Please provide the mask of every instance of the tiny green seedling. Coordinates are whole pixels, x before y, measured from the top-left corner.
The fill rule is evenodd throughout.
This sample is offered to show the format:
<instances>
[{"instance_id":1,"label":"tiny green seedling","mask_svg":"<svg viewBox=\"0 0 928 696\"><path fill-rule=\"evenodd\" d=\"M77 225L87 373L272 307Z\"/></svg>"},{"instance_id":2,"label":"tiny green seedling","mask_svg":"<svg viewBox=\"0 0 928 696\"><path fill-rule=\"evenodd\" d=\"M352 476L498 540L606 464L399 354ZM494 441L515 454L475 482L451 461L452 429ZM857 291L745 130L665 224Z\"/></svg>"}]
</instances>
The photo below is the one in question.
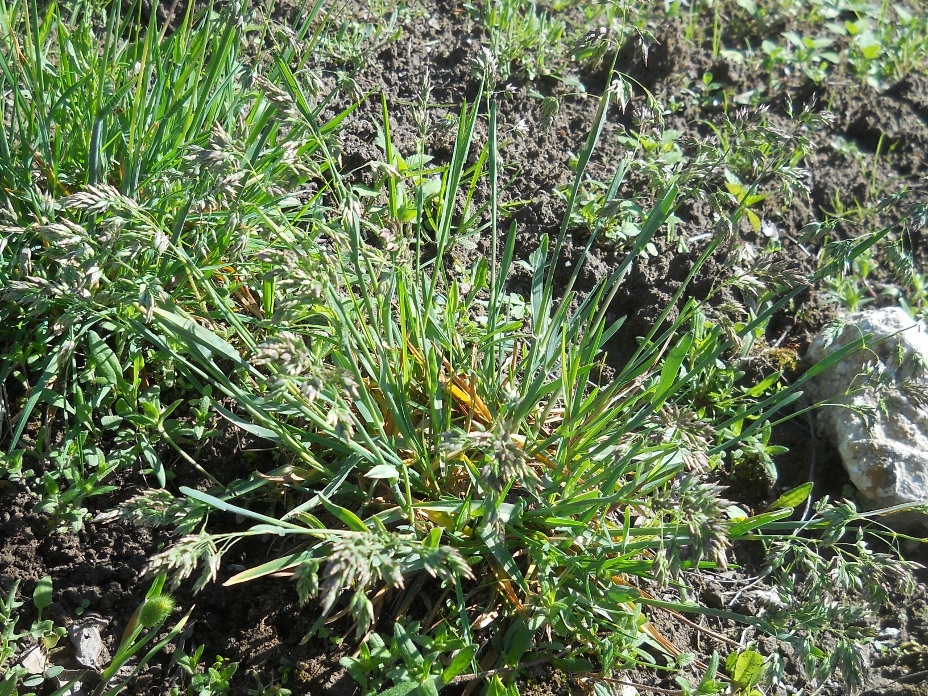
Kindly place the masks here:
<instances>
[{"instance_id":1,"label":"tiny green seedling","mask_svg":"<svg viewBox=\"0 0 928 696\"><path fill-rule=\"evenodd\" d=\"M49 663L48 658L56 652L58 644L67 634L66 629L43 617L44 610L51 605L53 597L53 583L48 575L39 580L33 593L33 603L38 616L27 631L17 632L17 611L23 604L16 599L19 582L14 582L5 599L0 595L0 691L0 695L7 696L19 693L18 688L37 689L63 672L63 667Z\"/></svg>"},{"instance_id":2,"label":"tiny green seedling","mask_svg":"<svg viewBox=\"0 0 928 696\"><path fill-rule=\"evenodd\" d=\"M188 682L186 693L190 696L217 696L228 693L232 679L238 668L238 664L220 656L216 657L211 667L201 662L205 646L200 644L190 656L182 651L175 653L175 661L187 676ZM175 687L171 691L172 696L180 696L183 692Z\"/></svg>"}]
</instances>

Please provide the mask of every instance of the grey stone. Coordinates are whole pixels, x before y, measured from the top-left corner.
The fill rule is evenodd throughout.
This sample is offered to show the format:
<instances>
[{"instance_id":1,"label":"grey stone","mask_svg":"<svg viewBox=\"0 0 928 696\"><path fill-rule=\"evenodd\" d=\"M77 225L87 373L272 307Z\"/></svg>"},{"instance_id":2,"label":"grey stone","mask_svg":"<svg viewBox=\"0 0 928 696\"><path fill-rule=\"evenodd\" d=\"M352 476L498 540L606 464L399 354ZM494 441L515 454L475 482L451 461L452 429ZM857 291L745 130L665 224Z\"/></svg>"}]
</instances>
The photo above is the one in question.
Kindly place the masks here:
<instances>
[{"instance_id":1,"label":"grey stone","mask_svg":"<svg viewBox=\"0 0 928 696\"><path fill-rule=\"evenodd\" d=\"M106 626L108 622L101 617L91 614L72 624L68 628L68 633L75 650L75 659L82 665L99 671L108 664L111 658L100 633L100 629Z\"/></svg>"},{"instance_id":2,"label":"grey stone","mask_svg":"<svg viewBox=\"0 0 928 696\"><path fill-rule=\"evenodd\" d=\"M41 645L35 645L24 654L20 660L20 664L29 674L34 675L43 674L47 665L47 655L44 649Z\"/></svg>"},{"instance_id":3,"label":"grey stone","mask_svg":"<svg viewBox=\"0 0 928 696\"><path fill-rule=\"evenodd\" d=\"M63 670L55 679L58 687L60 696L90 696L90 688L82 681L86 674L86 670Z\"/></svg>"},{"instance_id":4,"label":"grey stone","mask_svg":"<svg viewBox=\"0 0 928 696\"><path fill-rule=\"evenodd\" d=\"M880 630L878 637L881 641L887 641L894 640L898 639L901 635L901 629L894 627L885 627Z\"/></svg>"},{"instance_id":5,"label":"grey stone","mask_svg":"<svg viewBox=\"0 0 928 696\"><path fill-rule=\"evenodd\" d=\"M808 362L817 363L861 336L870 335L863 348L849 355L810 382L807 394L815 402L832 403L817 410L817 427L835 446L852 481L861 493L880 507L928 501L928 410L919 394L928 394L928 333L902 309L893 307L849 315L838 332L826 329L815 338L806 356Z\"/></svg>"}]
</instances>

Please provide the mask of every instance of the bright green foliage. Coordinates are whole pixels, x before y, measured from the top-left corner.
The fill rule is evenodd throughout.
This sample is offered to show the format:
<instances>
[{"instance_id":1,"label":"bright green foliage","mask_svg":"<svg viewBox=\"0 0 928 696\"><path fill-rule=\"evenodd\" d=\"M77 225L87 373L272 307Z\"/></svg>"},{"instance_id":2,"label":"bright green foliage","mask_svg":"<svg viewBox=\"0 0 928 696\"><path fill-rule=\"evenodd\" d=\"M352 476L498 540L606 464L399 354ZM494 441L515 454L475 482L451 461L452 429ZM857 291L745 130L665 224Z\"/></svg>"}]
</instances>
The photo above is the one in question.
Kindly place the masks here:
<instances>
[{"instance_id":1,"label":"bright green foliage","mask_svg":"<svg viewBox=\"0 0 928 696\"><path fill-rule=\"evenodd\" d=\"M913 72L928 70L928 32L924 5L912 0L885 2L877 0L699 0L695 2L664 2L666 13L683 17L688 38L710 45L714 56L756 67L770 75L770 87L772 92L797 73L818 84L842 68L873 87L882 88Z\"/></svg>"},{"instance_id":2,"label":"bright green foliage","mask_svg":"<svg viewBox=\"0 0 928 696\"><path fill-rule=\"evenodd\" d=\"M388 642L374 632L362 647L357 658L342 658L341 663L366 693L405 693L417 688L424 694L436 693L444 686L454 683L461 673L468 670L477 651L477 645L467 645L462 639L454 637L445 626L434 636L423 634L417 622L406 626L398 621L394 626L394 637ZM455 657L445 666L439 658L452 653ZM392 683L398 685L397 690L381 690Z\"/></svg>"},{"instance_id":3,"label":"bright green foliage","mask_svg":"<svg viewBox=\"0 0 928 696\"><path fill-rule=\"evenodd\" d=\"M16 696L21 693L27 695L61 673L62 668L47 658L59 650L58 644L68 634L64 627L55 625L51 619L42 619L42 613L52 602L53 586L51 578L46 576L38 581L33 596L33 603L39 615L27 631L17 631L19 609L23 606L23 602L17 600L18 582L14 582L4 598L0 594L0 696ZM32 674L20 661L30 652L37 652L44 667L38 674Z\"/></svg>"},{"instance_id":4,"label":"bright green foliage","mask_svg":"<svg viewBox=\"0 0 928 696\"><path fill-rule=\"evenodd\" d=\"M0 8L3 80L10 127L0 134L0 184L3 188L2 342L5 358L0 376L10 384L36 385L20 408L4 466L11 475L29 480L39 460L52 463L44 469L40 510L77 529L84 521L84 498L113 490L102 482L136 461L163 486L171 475L165 455L201 470L194 454L212 431L205 426L211 409L210 386L178 383L172 359L119 327L128 312L150 314L157 302L204 303L200 282L209 284L208 294L229 298L244 292L232 265L263 250L264 243L256 234L274 214L281 220L311 215L312 199L291 195L295 188L326 175L332 131L344 112L328 125L315 120L327 97L297 88L287 63L307 59L289 46L278 49L279 66L268 68L280 87L242 61L242 27L209 9L194 28L190 16L168 37L113 8L101 44L90 9L79 10L65 23L52 5L39 16L33 3ZM270 281L248 298L254 309L273 306ZM307 54L317 39L307 24L299 30ZM102 439L117 445L101 449Z\"/></svg>"},{"instance_id":5,"label":"bright green foliage","mask_svg":"<svg viewBox=\"0 0 928 696\"><path fill-rule=\"evenodd\" d=\"M834 66L845 64L858 76L875 88L883 87L915 70L922 71L928 68L928 31L923 7L911 2L826 2L819 0L801 3L778 3L776 7L761 8L767 3L750 1L737 3L753 18L760 18L764 13L777 14L804 26L764 40L761 45L762 66L768 70L799 68L813 82L822 82Z\"/></svg>"},{"instance_id":6,"label":"bright green foliage","mask_svg":"<svg viewBox=\"0 0 928 696\"><path fill-rule=\"evenodd\" d=\"M213 664L202 671L200 670L202 657L205 646L201 644L190 656L181 651L175 654L175 658L179 666L189 677L189 684L185 692L190 696L215 696L228 693L232 680L238 669L238 664L218 655ZM172 696L178 696L183 692L175 687L172 691Z\"/></svg>"},{"instance_id":7,"label":"bright green foliage","mask_svg":"<svg viewBox=\"0 0 928 696\"><path fill-rule=\"evenodd\" d=\"M494 80L506 81L517 75L532 80L539 76L558 75L565 52L563 37L566 25L556 14L532 0L483 0L481 5L467 5L473 15L481 20L489 36L489 44L481 68Z\"/></svg>"},{"instance_id":8,"label":"bright green foliage","mask_svg":"<svg viewBox=\"0 0 928 696\"><path fill-rule=\"evenodd\" d=\"M750 690L763 680L765 660L763 655L753 650L749 649L742 652L733 652L726 658L725 668L732 680L733 685L737 691L745 693L750 692L752 696L759 692Z\"/></svg>"}]
</instances>

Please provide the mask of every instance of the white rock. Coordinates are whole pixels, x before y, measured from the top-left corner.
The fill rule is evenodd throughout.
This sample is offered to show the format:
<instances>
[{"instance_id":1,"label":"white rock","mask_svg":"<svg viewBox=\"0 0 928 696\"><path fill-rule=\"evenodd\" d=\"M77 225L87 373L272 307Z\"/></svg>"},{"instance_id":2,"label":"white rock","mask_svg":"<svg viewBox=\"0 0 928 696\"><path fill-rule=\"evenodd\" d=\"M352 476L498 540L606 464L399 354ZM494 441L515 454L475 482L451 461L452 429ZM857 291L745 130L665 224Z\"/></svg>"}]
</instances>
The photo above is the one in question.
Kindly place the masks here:
<instances>
[{"instance_id":1,"label":"white rock","mask_svg":"<svg viewBox=\"0 0 928 696\"><path fill-rule=\"evenodd\" d=\"M69 636L75 648L75 657L78 663L86 667L99 670L106 666L111 658L109 652L104 643L99 630L106 625L106 621L95 615L87 615L83 619L72 624L68 629Z\"/></svg>"},{"instance_id":2,"label":"white rock","mask_svg":"<svg viewBox=\"0 0 928 696\"><path fill-rule=\"evenodd\" d=\"M901 634L901 629L894 627L886 627L881 629L878 635L878 638L883 641L895 640L899 638Z\"/></svg>"},{"instance_id":3,"label":"white rock","mask_svg":"<svg viewBox=\"0 0 928 696\"><path fill-rule=\"evenodd\" d=\"M881 507L928 500L928 409L911 395L921 389L928 394L928 336L923 327L900 308L887 308L850 315L836 337L827 329L815 338L805 359L815 364L861 336L872 335L866 345L814 379L806 393L815 401L840 405L823 407L818 410L818 427L837 448L848 474L861 493Z\"/></svg>"},{"instance_id":4,"label":"white rock","mask_svg":"<svg viewBox=\"0 0 928 696\"><path fill-rule=\"evenodd\" d=\"M85 686L82 680L86 674L86 670L63 670L55 679L56 683L59 688L58 692L59 696L90 696L90 692L89 687Z\"/></svg>"},{"instance_id":5,"label":"white rock","mask_svg":"<svg viewBox=\"0 0 928 696\"><path fill-rule=\"evenodd\" d=\"M24 654L20 660L20 664L29 674L34 675L43 674L47 665L47 653L41 645L35 645Z\"/></svg>"}]
</instances>

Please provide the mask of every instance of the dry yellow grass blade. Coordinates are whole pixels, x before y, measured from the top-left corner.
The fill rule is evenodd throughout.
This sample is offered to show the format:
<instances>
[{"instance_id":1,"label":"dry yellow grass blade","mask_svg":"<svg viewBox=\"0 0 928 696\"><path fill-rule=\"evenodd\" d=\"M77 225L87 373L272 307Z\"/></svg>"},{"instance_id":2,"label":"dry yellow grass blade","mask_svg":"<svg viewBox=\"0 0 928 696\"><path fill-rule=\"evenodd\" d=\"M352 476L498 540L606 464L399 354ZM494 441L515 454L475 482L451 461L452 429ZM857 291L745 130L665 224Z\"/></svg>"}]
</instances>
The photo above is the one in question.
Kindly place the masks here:
<instances>
[{"instance_id":1,"label":"dry yellow grass blade","mask_svg":"<svg viewBox=\"0 0 928 696\"><path fill-rule=\"evenodd\" d=\"M557 468L557 465L555 461L547 456L543 451L539 451L531 455L551 469ZM519 434L512 434L512 440L524 451L526 450L527 440L525 437Z\"/></svg>"},{"instance_id":2,"label":"dry yellow grass blade","mask_svg":"<svg viewBox=\"0 0 928 696\"><path fill-rule=\"evenodd\" d=\"M443 371L452 374L450 380L443 375L439 376L443 385L455 401L460 411L467 414L472 414L485 424L491 423L494 419L491 413L476 391L475 386L466 375L453 372L451 364L446 358L442 357ZM425 368L425 359L416 347L407 342L407 349L421 366Z\"/></svg>"},{"instance_id":3,"label":"dry yellow grass blade","mask_svg":"<svg viewBox=\"0 0 928 696\"><path fill-rule=\"evenodd\" d=\"M288 484L291 483L300 483L306 480L306 477L300 474L307 473L305 470L300 470L294 469L282 475L268 475L258 472L259 478L274 483Z\"/></svg>"},{"instance_id":4,"label":"dry yellow grass blade","mask_svg":"<svg viewBox=\"0 0 928 696\"><path fill-rule=\"evenodd\" d=\"M453 373L450 381L442 376L443 384L455 401L456 405L461 412L471 415L485 426L490 424L495 420L489 409L478 394L472 381L465 375L458 373ZM536 452L533 456L550 468L556 468L556 463L542 452ZM425 360L419 351L412 344L407 344L408 349L420 365L425 366ZM525 451L527 443L525 436L513 433L512 437L518 446ZM442 358L443 366L445 370L452 373L450 363L446 358Z\"/></svg>"},{"instance_id":5,"label":"dry yellow grass blade","mask_svg":"<svg viewBox=\"0 0 928 696\"><path fill-rule=\"evenodd\" d=\"M423 516L435 525L449 531L453 529L454 523L454 518L446 512L426 509L417 509L417 512Z\"/></svg>"},{"instance_id":6,"label":"dry yellow grass blade","mask_svg":"<svg viewBox=\"0 0 928 696\"><path fill-rule=\"evenodd\" d=\"M479 421L485 425L491 424L494 418L467 378L460 375L453 375L450 381L443 379L443 384L450 394L461 411L468 415L472 414Z\"/></svg>"},{"instance_id":7,"label":"dry yellow grass blade","mask_svg":"<svg viewBox=\"0 0 928 696\"><path fill-rule=\"evenodd\" d=\"M525 610L524 605L517 595L510 579L505 576L503 569L491 560L489 565L495 577L502 594L512 605L519 613L525 615Z\"/></svg>"},{"instance_id":8,"label":"dry yellow grass blade","mask_svg":"<svg viewBox=\"0 0 928 696\"><path fill-rule=\"evenodd\" d=\"M247 286L240 285L233 291L232 295L240 302L247 312L257 319L262 320L266 318L264 314L263 308L257 301Z\"/></svg>"},{"instance_id":9,"label":"dry yellow grass blade","mask_svg":"<svg viewBox=\"0 0 928 696\"><path fill-rule=\"evenodd\" d=\"M232 297L238 302L238 306L233 307L233 311L237 312L242 309L255 318L261 320L266 318L261 304L255 298L251 291L242 281L235 268L231 266L224 266L212 275L213 282L222 287L231 283L234 287L231 292Z\"/></svg>"}]
</instances>

